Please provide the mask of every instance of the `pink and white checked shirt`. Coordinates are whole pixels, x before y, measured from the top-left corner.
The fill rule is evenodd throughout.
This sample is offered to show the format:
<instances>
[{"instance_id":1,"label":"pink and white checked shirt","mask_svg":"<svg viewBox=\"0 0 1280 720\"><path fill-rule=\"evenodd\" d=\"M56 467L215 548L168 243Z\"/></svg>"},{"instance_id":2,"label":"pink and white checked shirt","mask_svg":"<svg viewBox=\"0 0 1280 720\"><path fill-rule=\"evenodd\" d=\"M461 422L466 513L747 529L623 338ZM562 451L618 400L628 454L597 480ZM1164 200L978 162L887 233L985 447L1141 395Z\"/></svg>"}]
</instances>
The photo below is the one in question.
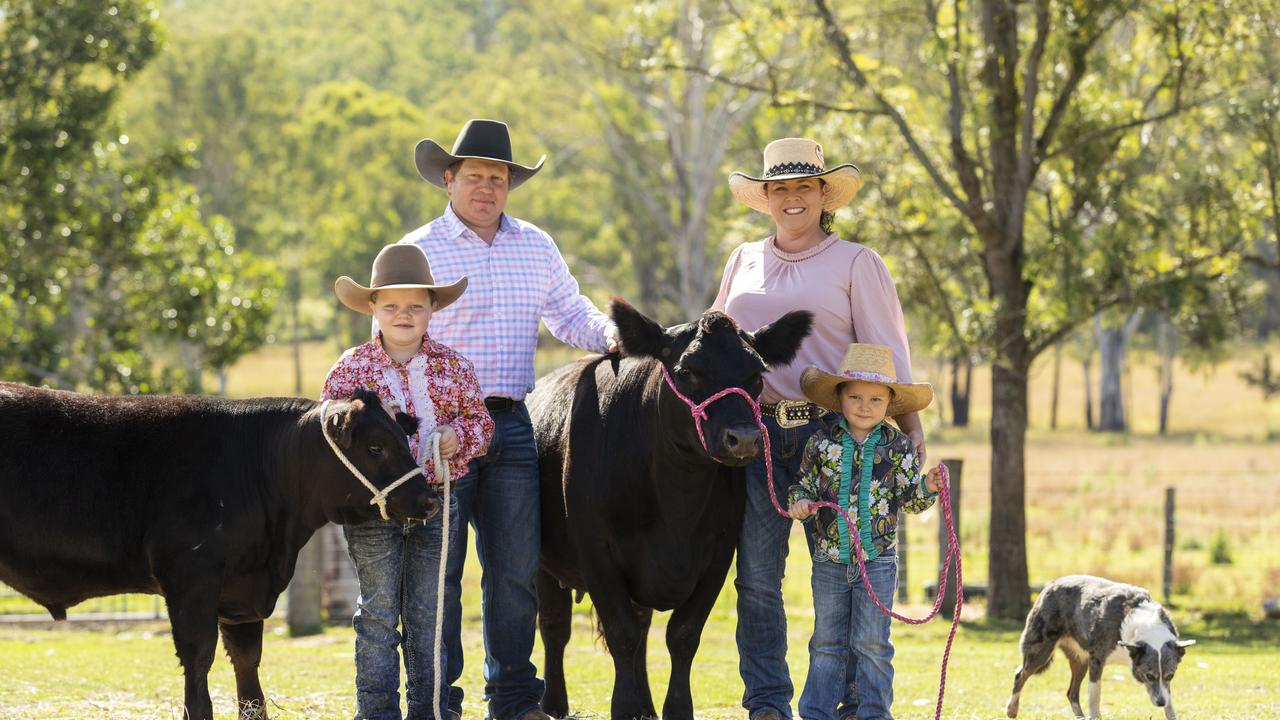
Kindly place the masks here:
<instances>
[{"instance_id":1,"label":"pink and white checked shirt","mask_svg":"<svg viewBox=\"0 0 1280 720\"><path fill-rule=\"evenodd\" d=\"M484 395L523 399L534 385L534 358L541 319L554 336L566 343L593 352L606 352L606 332L613 324L580 290L550 235L532 224L504 214L492 245L486 243L460 220L449 204L441 217L407 234L400 242L418 245L427 254L435 282L447 285L465 274L470 282L459 300L433 315L429 325L432 337L458 351L473 363Z\"/></svg>"}]
</instances>

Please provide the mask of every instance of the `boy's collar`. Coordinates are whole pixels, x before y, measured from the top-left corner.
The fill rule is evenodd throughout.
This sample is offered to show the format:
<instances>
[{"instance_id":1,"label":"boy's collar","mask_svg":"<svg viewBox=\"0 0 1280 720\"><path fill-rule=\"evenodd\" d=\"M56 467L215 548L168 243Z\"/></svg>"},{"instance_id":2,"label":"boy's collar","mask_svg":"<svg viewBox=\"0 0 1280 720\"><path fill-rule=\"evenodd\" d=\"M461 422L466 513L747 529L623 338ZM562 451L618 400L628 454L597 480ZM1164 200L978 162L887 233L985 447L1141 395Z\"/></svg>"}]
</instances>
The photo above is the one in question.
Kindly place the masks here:
<instances>
[{"instance_id":1,"label":"boy's collar","mask_svg":"<svg viewBox=\"0 0 1280 720\"><path fill-rule=\"evenodd\" d=\"M402 363L398 362L391 357L383 344L383 332L379 330L378 335L373 343L374 347L374 359L382 365L406 365L409 361ZM421 340L418 348L414 355L410 357L410 361L417 356L430 353L430 346L432 342L428 333L424 333Z\"/></svg>"}]
</instances>

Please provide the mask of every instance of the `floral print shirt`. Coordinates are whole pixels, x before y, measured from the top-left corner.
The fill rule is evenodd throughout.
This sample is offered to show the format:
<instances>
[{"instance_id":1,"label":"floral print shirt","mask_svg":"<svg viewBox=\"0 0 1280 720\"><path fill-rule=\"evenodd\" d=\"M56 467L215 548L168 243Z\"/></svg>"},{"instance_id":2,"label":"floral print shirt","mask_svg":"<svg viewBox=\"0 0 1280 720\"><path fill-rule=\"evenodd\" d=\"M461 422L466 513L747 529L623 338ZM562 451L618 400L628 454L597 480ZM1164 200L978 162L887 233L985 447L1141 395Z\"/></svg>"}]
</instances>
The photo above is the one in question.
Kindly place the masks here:
<instances>
[{"instance_id":1,"label":"floral print shirt","mask_svg":"<svg viewBox=\"0 0 1280 720\"><path fill-rule=\"evenodd\" d=\"M448 460L450 476L457 480L466 473L468 460L486 451L494 429L494 423L485 406L472 364L459 353L425 335L417 354L405 363L395 362L383 349L380 333L374 340L347 350L330 370L323 386L322 399L348 399L360 388L375 391L389 410L404 412L420 419L417 435L409 437L410 448L424 468L424 474L429 483L436 483L434 463L426 456L429 451L428 436L435 427L446 424L452 427L458 438L458 451Z\"/></svg>"},{"instance_id":2,"label":"floral print shirt","mask_svg":"<svg viewBox=\"0 0 1280 720\"><path fill-rule=\"evenodd\" d=\"M928 491L919 459L915 454L909 436L884 422L866 438L875 441L869 487L865 493L862 489L864 445L853 439L842 417L815 432L806 445L799 472L799 481L791 486L788 496L789 505L801 500L839 503L842 496L847 498L846 510L856 521L858 534L862 542L864 560L872 560L895 545L898 511L920 513L933 505L937 495ZM803 522L814 541L814 561L849 563L853 545L842 517L832 509L823 507ZM846 438L853 451L848 474L844 472Z\"/></svg>"}]
</instances>

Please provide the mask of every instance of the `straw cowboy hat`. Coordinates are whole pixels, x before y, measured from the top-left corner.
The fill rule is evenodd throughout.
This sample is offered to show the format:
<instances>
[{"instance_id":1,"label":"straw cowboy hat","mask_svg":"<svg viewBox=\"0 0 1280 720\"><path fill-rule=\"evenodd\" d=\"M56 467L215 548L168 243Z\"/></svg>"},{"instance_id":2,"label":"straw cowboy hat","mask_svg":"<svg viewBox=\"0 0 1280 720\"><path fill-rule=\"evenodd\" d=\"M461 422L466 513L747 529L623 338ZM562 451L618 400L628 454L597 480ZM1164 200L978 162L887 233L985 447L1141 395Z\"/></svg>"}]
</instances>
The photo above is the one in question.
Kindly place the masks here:
<instances>
[{"instance_id":1,"label":"straw cowboy hat","mask_svg":"<svg viewBox=\"0 0 1280 720\"><path fill-rule=\"evenodd\" d=\"M841 383L856 380L871 382L888 386L893 392L885 415L892 417L918 411L928 406L934 397L930 383L897 383L891 348L883 345L855 343L849 345L838 370L833 374L811 366L804 371L801 378L802 390L811 402L836 412L841 412L841 403L835 391Z\"/></svg>"},{"instance_id":2,"label":"straw cowboy hat","mask_svg":"<svg viewBox=\"0 0 1280 720\"><path fill-rule=\"evenodd\" d=\"M768 213L768 202L765 190L765 183L803 178L820 178L830 187L822 208L827 211L833 211L849 203L862 185L860 172L856 166L846 163L827 170L820 143L804 138L785 138L770 142L763 151L764 169L760 177L751 176L741 172L733 172L729 179L730 190L739 201L751 208L763 213Z\"/></svg>"},{"instance_id":3,"label":"straw cowboy hat","mask_svg":"<svg viewBox=\"0 0 1280 720\"><path fill-rule=\"evenodd\" d=\"M509 189L514 189L539 171L546 159L545 153L534 166L526 166L513 162L508 125L499 121L487 119L471 119L463 128L456 139L451 152L446 152L435 140L423 139L415 147L415 162L421 178L444 189L443 171L454 162L470 158L505 163L510 169Z\"/></svg>"},{"instance_id":4,"label":"straw cowboy hat","mask_svg":"<svg viewBox=\"0 0 1280 720\"><path fill-rule=\"evenodd\" d=\"M437 311L456 301L469 284L465 275L450 285L435 285L426 255L419 246L408 244L392 244L384 247L377 256L373 264L371 281L368 287L363 286L345 275L335 281L334 290L341 302L349 308L361 313L370 314L369 302L373 293L379 290L419 288L429 290L433 295Z\"/></svg>"}]
</instances>

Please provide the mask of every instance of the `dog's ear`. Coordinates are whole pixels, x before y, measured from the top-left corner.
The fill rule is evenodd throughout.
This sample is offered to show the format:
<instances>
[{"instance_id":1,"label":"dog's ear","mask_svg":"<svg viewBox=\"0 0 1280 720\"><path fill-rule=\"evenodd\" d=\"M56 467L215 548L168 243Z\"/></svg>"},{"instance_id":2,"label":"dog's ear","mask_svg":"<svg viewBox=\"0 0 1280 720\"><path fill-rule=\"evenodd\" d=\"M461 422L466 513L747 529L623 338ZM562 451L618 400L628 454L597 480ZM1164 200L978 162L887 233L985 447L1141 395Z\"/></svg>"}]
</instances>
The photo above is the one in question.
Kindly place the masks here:
<instances>
[{"instance_id":1,"label":"dog's ear","mask_svg":"<svg viewBox=\"0 0 1280 720\"><path fill-rule=\"evenodd\" d=\"M1185 640L1179 640L1175 642L1179 656L1180 658L1185 654L1186 648L1196 644L1196 640L1192 639Z\"/></svg>"},{"instance_id":2,"label":"dog's ear","mask_svg":"<svg viewBox=\"0 0 1280 720\"><path fill-rule=\"evenodd\" d=\"M1143 653L1146 647L1145 643L1131 643L1120 641L1118 644L1127 650L1132 660L1137 660Z\"/></svg>"}]
</instances>

